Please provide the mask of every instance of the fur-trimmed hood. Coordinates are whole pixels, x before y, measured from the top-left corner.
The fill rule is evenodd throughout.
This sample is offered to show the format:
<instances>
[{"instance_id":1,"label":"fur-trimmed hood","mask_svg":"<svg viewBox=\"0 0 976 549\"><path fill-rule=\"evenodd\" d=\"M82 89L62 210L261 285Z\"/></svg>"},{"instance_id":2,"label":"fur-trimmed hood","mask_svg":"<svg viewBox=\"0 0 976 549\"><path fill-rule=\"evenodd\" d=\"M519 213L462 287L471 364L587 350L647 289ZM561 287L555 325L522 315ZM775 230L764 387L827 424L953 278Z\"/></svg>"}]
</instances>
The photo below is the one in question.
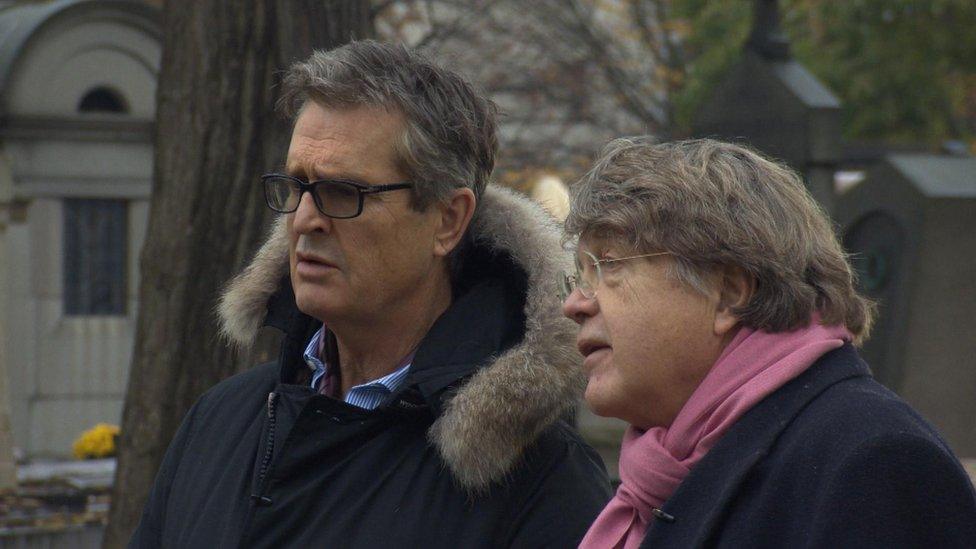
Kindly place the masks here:
<instances>
[{"instance_id":1,"label":"fur-trimmed hood","mask_svg":"<svg viewBox=\"0 0 976 549\"><path fill-rule=\"evenodd\" d=\"M468 490L479 491L504 478L516 464L523 451L548 426L575 404L583 388L579 357L574 348L575 325L561 315L558 294L558 275L570 265L571 259L561 246L559 227L539 205L510 190L489 185L482 197L469 230L474 243L507 253L527 274L527 293L524 306L525 332L521 341L495 358L454 392L427 433L458 482ZM265 321L268 303L288 273L288 238L283 216L273 227L268 238L248 267L229 284L222 297L218 308L223 335L239 345L249 345Z\"/></svg>"}]
</instances>

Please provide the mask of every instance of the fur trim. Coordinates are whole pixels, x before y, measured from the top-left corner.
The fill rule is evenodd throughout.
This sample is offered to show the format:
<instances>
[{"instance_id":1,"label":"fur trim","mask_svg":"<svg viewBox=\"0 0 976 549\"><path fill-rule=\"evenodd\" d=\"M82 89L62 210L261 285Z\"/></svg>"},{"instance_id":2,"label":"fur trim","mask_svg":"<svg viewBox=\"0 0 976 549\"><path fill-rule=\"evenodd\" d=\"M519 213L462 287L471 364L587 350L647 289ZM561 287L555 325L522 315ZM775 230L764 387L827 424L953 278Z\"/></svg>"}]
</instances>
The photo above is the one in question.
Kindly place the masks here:
<instances>
[{"instance_id":1,"label":"fur trim","mask_svg":"<svg viewBox=\"0 0 976 549\"><path fill-rule=\"evenodd\" d=\"M443 412L431 427L428 435L460 485L471 492L484 491L510 473L526 448L550 425L577 402L584 386L578 356L573 346L576 330L572 322L562 316L558 296L558 275L571 264L571 259L561 246L559 229L555 221L537 204L511 190L490 185L484 193L470 229L473 238L479 243L507 251L528 272L528 293L525 306L526 332L521 343L501 355L491 364L480 370L445 403ZM288 239L283 221L279 221L249 267L231 283L223 295L219 307L223 333L237 344L246 345L252 341L264 318L266 302L288 269L287 253Z\"/></svg>"},{"instance_id":2,"label":"fur trim","mask_svg":"<svg viewBox=\"0 0 976 549\"><path fill-rule=\"evenodd\" d=\"M268 301L277 289L279 282L289 271L289 241L285 217L281 216L272 226L268 238L245 270L231 281L222 293L217 306L221 335L240 347L246 347L252 344L266 317Z\"/></svg>"}]
</instances>

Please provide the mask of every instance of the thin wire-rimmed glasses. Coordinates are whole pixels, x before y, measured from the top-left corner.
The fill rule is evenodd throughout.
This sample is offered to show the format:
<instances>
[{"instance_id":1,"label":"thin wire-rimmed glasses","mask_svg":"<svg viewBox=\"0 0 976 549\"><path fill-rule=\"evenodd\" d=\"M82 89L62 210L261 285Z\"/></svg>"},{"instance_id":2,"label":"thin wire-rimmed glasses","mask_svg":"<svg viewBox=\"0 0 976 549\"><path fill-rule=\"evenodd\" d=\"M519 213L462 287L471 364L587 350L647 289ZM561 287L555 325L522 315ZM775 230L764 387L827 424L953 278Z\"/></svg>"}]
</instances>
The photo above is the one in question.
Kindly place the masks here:
<instances>
[{"instance_id":1,"label":"thin wire-rimmed glasses","mask_svg":"<svg viewBox=\"0 0 976 549\"><path fill-rule=\"evenodd\" d=\"M333 218L342 219L354 218L362 213L365 195L410 188L412 184L407 182L377 185L368 185L352 181L337 179L320 180L307 183L295 177L278 173L269 173L261 177L264 187L266 202L271 209L280 213L290 213L297 210L304 192L310 193L317 208L323 215Z\"/></svg>"},{"instance_id":2,"label":"thin wire-rimmed glasses","mask_svg":"<svg viewBox=\"0 0 976 549\"><path fill-rule=\"evenodd\" d=\"M578 288L585 299L593 299L596 295L596 291L603 278L601 264L606 264L641 258L669 255L673 255L672 252L665 251L618 258L599 259L588 251L581 251L587 260L581 260L579 253L575 255L575 274L564 273L561 286L561 297L563 301Z\"/></svg>"}]
</instances>

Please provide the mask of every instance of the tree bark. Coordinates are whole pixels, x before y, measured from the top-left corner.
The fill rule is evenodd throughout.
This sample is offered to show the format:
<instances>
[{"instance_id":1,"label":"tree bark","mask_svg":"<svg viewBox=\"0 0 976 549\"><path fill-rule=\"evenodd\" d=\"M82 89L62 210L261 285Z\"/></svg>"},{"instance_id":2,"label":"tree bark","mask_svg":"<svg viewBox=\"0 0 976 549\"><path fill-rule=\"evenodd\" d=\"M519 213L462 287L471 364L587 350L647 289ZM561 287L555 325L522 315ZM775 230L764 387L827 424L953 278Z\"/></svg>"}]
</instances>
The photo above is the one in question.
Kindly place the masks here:
<instances>
[{"instance_id":1,"label":"tree bark","mask_svg":"<svg viewBox=\"0 0 976 549\"><path fill-rule=\"evenodd\" d=\"M373 36L369 2L358 0L257 0L241 3L212 0L167 0L164 6L164 43L157 97L157 120L154 180L147 238L141 254L140 306L132 364L123 415L118 463L104 547L123 547L136 526L162 457L184 414L201 393L224 378L254 365L254 353L269 355L267 344L249 353L236 353L220 341L214 309L219 290L244 264L262 240L269 218L257 177L283 161L291 126L274 113L281 73L293 62L307 57L313 49L328 49L353 39Z\"/></svg>"}]
</instances>

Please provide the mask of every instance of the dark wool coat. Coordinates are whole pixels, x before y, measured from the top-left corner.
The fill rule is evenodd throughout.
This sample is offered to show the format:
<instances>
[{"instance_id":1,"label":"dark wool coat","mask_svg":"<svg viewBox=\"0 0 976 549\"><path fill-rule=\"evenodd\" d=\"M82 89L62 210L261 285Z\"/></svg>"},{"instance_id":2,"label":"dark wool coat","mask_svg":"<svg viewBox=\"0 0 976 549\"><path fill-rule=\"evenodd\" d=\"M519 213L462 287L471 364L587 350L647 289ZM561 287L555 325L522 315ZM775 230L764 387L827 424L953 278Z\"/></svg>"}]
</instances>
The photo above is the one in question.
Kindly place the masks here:
<instances>
[{"instance_id":1,"label":"dark wool coat","mask_svg":"<svg viewBox=\"0 0 976 549\"><path fill-rule=\"evenodd\" d=\"M488 188L471 227L472 242L459 275L455 299L420 344L403 388L378 410L368 411L316 393L306 384L309 372L300 355L319 324L296 310L287 277L287 235L281 222L253 262L226 294L221 307L226 333L240 342L249 340L265 318L287 332L279 363L263 365L218 384L193 406L166 454L131 547L345 547L574 547L610 497L609 483L600 459L562 419L576 402L582 382L572 345L575 327L559 314L556 274L565 266L555 225L537 206L505 190Z\"/></svg>"},{"instance_id":2,"label":"dark wool coat","mask_svg":"<svg viewBox=\"0 0 976 549\"><path fill-rule=\"evenodd\" d=\"M661 510L665 513L651 523L641 548L740 547L811 547L840 548L897 547L976 548L976 496L964 470L937 432L897 396L873 380L852 346L846 345L822 357L813 367L759 403L739 420L690 473Z\"/></svg>"}]
</instances>

